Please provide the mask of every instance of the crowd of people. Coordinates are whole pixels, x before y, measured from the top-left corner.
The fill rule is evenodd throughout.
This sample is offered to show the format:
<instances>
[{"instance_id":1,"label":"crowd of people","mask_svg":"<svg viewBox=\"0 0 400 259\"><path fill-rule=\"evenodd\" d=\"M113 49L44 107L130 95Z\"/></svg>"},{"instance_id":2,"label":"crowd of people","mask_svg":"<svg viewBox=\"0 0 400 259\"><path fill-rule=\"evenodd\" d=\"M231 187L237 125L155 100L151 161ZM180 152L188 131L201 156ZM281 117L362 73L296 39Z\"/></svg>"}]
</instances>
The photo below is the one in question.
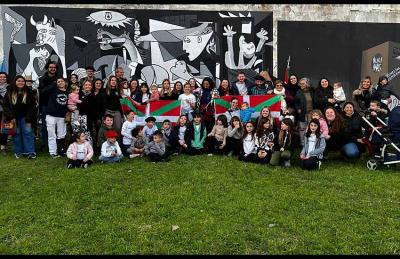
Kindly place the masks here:
<instances>
[{"instance_id":1,"label":"crowd of people","mask_svg":"<svg viewBox=\"0 0 400 259\"><path fill-rule=\"evenodd\" d=\"M234 156L241 161L279 166L290 167L293 159L300 159L302 168L310 170L319 168L331 151L338 151L346 159L359 158L361 154L367 151L373 156L380 139L370 137L371 129L361 118L360 111L368 115L375 127L379 124L378 118L385 121L389 114L390 94L398 97L386 77L382 75L374 88L370 77L363 78L352 96L346 96L341 82L331 82L326 78L321 78L317 86L313 88L308 77L299 78L292 73L287 84L264 71L256 76L254 84L247 80L244 72L239 72L236 81L232 82L225 78L220 80L220 85L216 86L213 80L207 77L198 82L194 77L186 82L175 82L172 87L169 79L163 80L162 85L150 85L135 78L125 79L123 68L117 68L114 74L104 81L94 77L95 68L91 66L86 67L86 77L80 79L73 73L68 79L57 76L58 68L56 62L49 62L46 66L47 72L40 78L38 88L33 88L31 78L18 75L10 82L7 73L0 71L0 103L1 131L0 138L1 152L6 155L8 139L12 136L14 155L18 159L24 156L35 160L37 151L36 138L40 139L41 146L37 148L46 150L52 158L66 157L66 168L88 167L95 161L94 156L102 163L112 163L144 156L155 162L169 161L173 155L185 154L196 155L200 154ZM159 100L181 100L181 113L177 121L164 120L158 127L154 117L148 117L144 126L135 124L135 112L130 110L123 112L119 99L130 97L136 106ZM240 104L237 95L282 95L280 116L274 118L266 105L255 120L250 117L256 111L245 102ZM214 106L210 105L214 98L231 95L229 110L215 118ZM300 150L300 155L296 158L294 149Z\"/></svg>"}]
</instances>

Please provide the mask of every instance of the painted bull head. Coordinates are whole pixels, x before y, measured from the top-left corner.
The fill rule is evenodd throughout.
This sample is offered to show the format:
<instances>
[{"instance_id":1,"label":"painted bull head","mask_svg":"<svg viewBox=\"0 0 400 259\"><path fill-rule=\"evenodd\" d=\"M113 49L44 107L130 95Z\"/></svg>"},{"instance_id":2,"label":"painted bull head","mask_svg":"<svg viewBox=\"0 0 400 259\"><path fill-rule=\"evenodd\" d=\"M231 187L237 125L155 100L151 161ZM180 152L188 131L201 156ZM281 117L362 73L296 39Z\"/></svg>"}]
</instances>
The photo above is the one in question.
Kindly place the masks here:
<instances>
[{"instance_id":1,"label":"painted bull head","mask_svg":"<svg viewBox=\"0 0 400 259\"><path fill-rule=\"evenodd\" d=\"M57 27L53 17L49 22L46 15L44 15L43 21L39 22L34 21L33 16L31 16L30 21L33 26L35 26L38 32L36 39L38 47L39 46L41 46L47 43L48 44L52 43L55 41L55 37L57 33Z\"/></svg>"}]
</instances>

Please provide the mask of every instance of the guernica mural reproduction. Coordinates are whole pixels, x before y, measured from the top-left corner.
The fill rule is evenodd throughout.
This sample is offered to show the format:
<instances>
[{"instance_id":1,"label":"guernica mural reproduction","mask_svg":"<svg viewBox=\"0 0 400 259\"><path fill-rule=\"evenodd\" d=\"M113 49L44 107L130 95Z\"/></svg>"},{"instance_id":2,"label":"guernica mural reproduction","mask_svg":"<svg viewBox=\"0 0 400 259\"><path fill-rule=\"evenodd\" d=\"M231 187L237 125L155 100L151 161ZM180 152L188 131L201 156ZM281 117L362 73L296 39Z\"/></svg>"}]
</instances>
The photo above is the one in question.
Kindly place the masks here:
<instances>
[{"instance_id":1,"label":"guernica mural reproduction","mask_svg":"<svg viewBox=\"0 0 400 259\"><path fill-rule=\"evenodd\" d=\"M3 36L3 60L0 60L2 69L12 76L19 74L31 75L37 86L39 77L45 73L45 64L50 60L58 62L60 74L66 77L74 72L81 78L86 76L85 67L91 65L95 67L95 77L104 79L113 74L117 67L122 67L126 78L134 76L150 84L155 83L160 85L163 79L168 78L173 83L177 81L185 81L193 77L200 83L204 77L210 77L218 84L221 77L235 80L238 70L244 71L250 80L262 70L272 71L272 12L250 12L198 11L176 10L172 11L160 10L116 10L56 8L8 7L4 6L1 9Z\"/></svg>"}]
</instances>

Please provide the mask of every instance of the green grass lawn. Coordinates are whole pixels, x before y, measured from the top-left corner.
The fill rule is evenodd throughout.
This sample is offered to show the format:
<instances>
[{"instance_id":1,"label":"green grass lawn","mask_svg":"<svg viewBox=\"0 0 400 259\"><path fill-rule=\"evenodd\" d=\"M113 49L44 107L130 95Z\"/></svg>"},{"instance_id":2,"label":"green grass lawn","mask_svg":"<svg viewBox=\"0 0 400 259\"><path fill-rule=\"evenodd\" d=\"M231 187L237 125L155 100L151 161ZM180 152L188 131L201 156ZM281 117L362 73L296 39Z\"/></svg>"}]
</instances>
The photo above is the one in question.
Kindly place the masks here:
<instances>
[{"instance_id":1,"label":"green grass lawn","mask_svg":"<svg viewBox=\"0 0 400 259\"><path fill-rule=\"evenodd\" d=\"M10 154L0 157L0 254L400 254L400 167L382 168L376 171L366 170L366 161L344 162L339 158L323 163L321 170L312 172L300 170L297 158L290 169L243 163L231 157L185 156L172 157L172 162L154 164L143 158L112 165L94 164L91 168L70 170L64 169L66 158L53 159L41 152L36 160L16 159Z\"/></svg>"}]
</instances>

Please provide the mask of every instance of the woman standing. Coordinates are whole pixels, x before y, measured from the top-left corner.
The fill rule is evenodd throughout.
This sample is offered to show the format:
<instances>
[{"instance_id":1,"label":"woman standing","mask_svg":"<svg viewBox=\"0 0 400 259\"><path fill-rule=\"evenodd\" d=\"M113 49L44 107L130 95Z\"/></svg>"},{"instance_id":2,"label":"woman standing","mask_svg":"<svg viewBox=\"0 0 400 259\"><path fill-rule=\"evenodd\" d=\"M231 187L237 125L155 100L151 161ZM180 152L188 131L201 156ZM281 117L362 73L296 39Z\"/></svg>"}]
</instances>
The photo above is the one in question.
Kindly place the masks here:
<instances>
[{"instance_id":1,"label":"woman standing","mask_svg":"<svg viewBox=\"0 0 400 259\"><path fill-rule=\"evenodd\" d=\"M358 89L354 90L353 95L353 100L357 105L356 109L363 112L367 111L370 105L370 103L372 99L372 95L373 91L372 84L370 77L368 77L368 76L361 80Z\"/></svg>"},{"instance_id":2,"label":"woman standing","mask_svg":"<svg viewBox=\"0 0 400 259\"><path fill-rule=\"evenodd\" d=\"M7 91L9 87L8 78L8 74L5 72L0 72L0 126L1 124L2 126L5 121L4 111L3 107L4 103L4 99ZM0 133L0 152L5 155L6 153L6 148L8 136L7 134Z\"/></svg>"},{"instance_id":3,"label":"woman standing","mask_svg":"<svg viewBox=\"0 0 400 259\"><path fill-rule=\"evenodd\" d=\"M172 90L171 88L169 79L164 79L162 83L162 88L160 92L160 100L171 100L173 99L172 94Z\"/></svg>"},{"instance_id":4,"label":"woman standing","mask_svg":"<svg viewBox=\"0 0 400 259\"><path fill-rule=\"evenodd\" d=\"M93 117L94 115L93 129L94 127L93 134L93 146L96 147L97 145L97 134L100 128L103 118L102 118L105 112L104 104L105 96L105 91L103 87L103 81L100 79L96 79L94 83L93 94L93 106L95 107Z\"/></svg>"},{"instance_id":5,"label":"woman standing","mask_svg":"<svg viewBox=\"0 0 400 259\"><path fill-rule=\"evenodd\" d=\"M120 104L120 92L118 88L117 80L117 76L110 76L108 80L104 102L105 113L108 114L112 115L114 117L113 124L115 131L119 132L121 131L122 123L122 108Z\"/></svg>"},{"instance_id":6,"label":"woman standing","mask_svg":"<svg viewBox=\"0 0 400 259\"><path fill-rule=\"evenodd\" d=\"M15 158L19 158L23 155L28 155L28 159L36 159L34 136L32 128L32 123L35 118L34 113L36 109L35 105L36 105L33 93L27 86L23 76L16 76L13 84L4 97L4 103L3 107L4 111L5 121L15 123L16 129L16 135L13 136Z\"/></svg>"},{"instance_id":7,"label":"woman standing","mask_svg":"<svg viewBox=\"0 0 400 259\"><path fill-rule=\"evenodd\" d=\"M203 79L201 87L200 104L200 109L199 109L202 116L202 120L205 124L206 126L207 132L211 132L214 122L214 105L211 103L212 99L212 94L214 87L215 89L215 84L211 78L207 77Z\"/></svg>"},{"instance_id":8,"label":"woman standing","mask_svg":"<svg viewBox=\"0 0 400 259\"><path fill-rule=\"evenodd\" d=\"M300 90L296 92L295 101L295 108L297 116L299 136L300 138L301 146L304 146L304 136L308 123L311 119L309 115L313 109L313 101L314 95L309 78L301 78L299 81ZM332 92L333 95L333 89Z\"/></svg>"},{"instance_id":9,"label":"woman standing","mask_svg":"<svg viewBox=\"0 0 400 259\"><path fill-rule=\"evenodd\" d=\"M314 101L314 108L323 111L329 106L333 106L334 102L335 104L335 100L333 97L333 88L330 84L327 78L321 78L319 82L319 84L315 91L315 94L313 99Z\"/></svg>"},{"instance_id":10,"label":"woman standing","mask_svg":"<svg viewBox=\"0 0 400 259\"><path fill-rule=\"evenodd\" d=\"M79 112L79 126L73 133L81 132L85 132L86 139L93 147L93 141L94 131L96 120L96 111L99 107L94 106L95 100L94 95L92 91L93 86L91 81L85 80L82 85L82 90L80 94L80 99L82 102L78 104Z\"/></svg>"}]
</instances>

